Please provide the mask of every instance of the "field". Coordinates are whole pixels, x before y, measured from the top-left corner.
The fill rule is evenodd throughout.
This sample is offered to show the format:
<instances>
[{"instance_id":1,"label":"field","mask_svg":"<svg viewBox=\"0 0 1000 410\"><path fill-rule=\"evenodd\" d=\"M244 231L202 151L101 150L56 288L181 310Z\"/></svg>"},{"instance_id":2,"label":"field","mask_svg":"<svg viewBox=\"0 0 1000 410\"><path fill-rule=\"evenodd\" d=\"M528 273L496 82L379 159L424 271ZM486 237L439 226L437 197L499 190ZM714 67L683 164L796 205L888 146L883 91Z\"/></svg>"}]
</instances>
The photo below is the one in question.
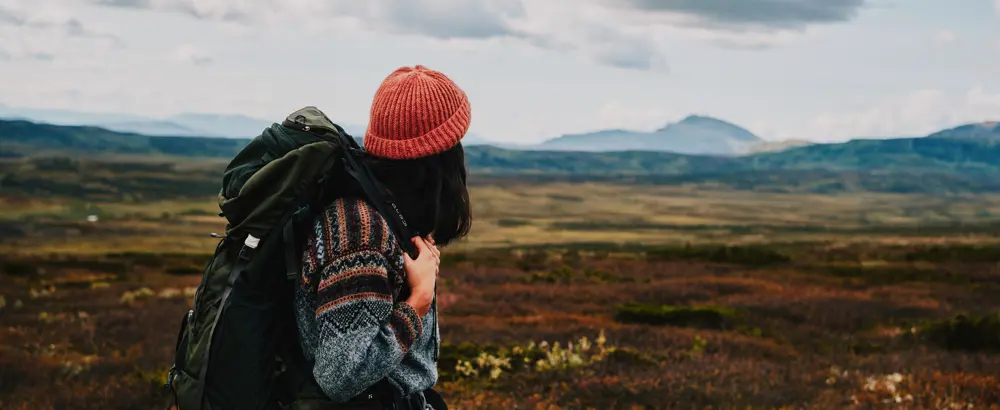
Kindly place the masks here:
<instances>
[{"instance_id":1,"label":"field","mask_svg":"<svg viewBox=\"0 0 1000 410\"><path fill-rule=\"evenodd\" d=\"M853 192L826 194L756 192L703 184L669 185L543 181L480 177L473 180L472 197L476 221L471 238L445 251L440 298L443 353L439 388L454 409L806 408L855 408L1000 409L1000 195L943 196ZM186 180L143 182L163 185L136 198L111 171L109 179L76 186L83 190L68 195L57 178L49 178L45 194L5 191L0 204L0 409L164 409L168 400L161 387L181 317L215 240L207 235L225 229L211 195L189 181L184 195L165 189ZM176 173L193 181L205 172L196 167Z\"/></svg>"}]
</instances>

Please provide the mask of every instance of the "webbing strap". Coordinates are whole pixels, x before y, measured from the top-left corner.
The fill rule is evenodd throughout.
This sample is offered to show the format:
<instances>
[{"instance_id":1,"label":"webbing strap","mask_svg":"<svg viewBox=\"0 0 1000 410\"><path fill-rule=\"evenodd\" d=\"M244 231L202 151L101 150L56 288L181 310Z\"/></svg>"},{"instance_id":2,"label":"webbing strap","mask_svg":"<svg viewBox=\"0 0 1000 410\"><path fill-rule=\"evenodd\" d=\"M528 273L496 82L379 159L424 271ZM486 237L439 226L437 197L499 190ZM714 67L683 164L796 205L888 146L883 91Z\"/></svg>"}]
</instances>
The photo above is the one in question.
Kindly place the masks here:
<instances>
[{"instance_id":1,"label":"webbing strap","mask_svg":"<svg viewBox=\"0 0 1000 410\"><path fill-rule=\"evenodd\" d=\"M389 228L396 233L400 247L414 260L418 257L417 250L411 241L412 235L408 225L405 219L394 202L389 199L369 169L361 164L355 159L351 148L345 146L344 153L345 167L349 175L357 181L374 207L383 217L389 226ZM341 135L342 138L351 139L348 137Z\"/></svg>"}]
</instances>

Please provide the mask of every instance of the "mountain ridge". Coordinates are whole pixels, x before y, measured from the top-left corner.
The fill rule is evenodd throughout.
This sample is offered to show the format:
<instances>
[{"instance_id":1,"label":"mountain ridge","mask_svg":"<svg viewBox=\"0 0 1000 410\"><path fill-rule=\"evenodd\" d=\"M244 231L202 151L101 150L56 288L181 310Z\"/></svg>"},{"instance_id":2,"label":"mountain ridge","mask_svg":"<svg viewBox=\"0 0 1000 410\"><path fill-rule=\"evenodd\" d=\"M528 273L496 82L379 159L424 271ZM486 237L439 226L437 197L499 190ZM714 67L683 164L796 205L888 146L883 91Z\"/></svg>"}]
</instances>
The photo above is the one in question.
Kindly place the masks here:
<instances>
[{"instance_id":1,"label":"mountain ridge","mask_svg":"<svg viewBox=\"0 0 1000 410\"><path fill-rule=\"evenodd\" d=\"M520 180L613 181L617 183L692 184L776 192L835 193L853 191L868 191L902 193L917 192L946 195L991 192L1000 192L1000 140L991 138L952 138L922 137L881 140L853 140L842 143L817 144L743 156L695 155L650 151L587 152L569 151L520 151L487 146L469 146L465 148L467 164L474 181L483 178L516 178ZM17 190L29 186L45 186L47 179L27 176L48 158L75 163L82 161L185 162L189 159L230 159L250 140L216 137L168 137L116 132L93 126L67 126L0 120L0 188ZM75 172L86 172L86 165L74 166Z\"/></svg>"},{"instance_id":2,"label":"mountain ridge","mask_svg":"<svg viewBox=\"0 0 1000 410\"><path fill-rule=\"evenodd\" d=\"M606 152L636 150L673 152L683 154L706 155L740 155L750 152L753 146L764 143L763 139L742 127L714 117L699 115L690 115L677 122L669 123L656 130L647 132L621 129L605 129L586 133L568 134L548 140L530 148L570 151L595 152Z\"/></svg>"},{"instance_id":3,"label":"mountain ridge","mask_svg":"<svg viewBox=\"0 0 1000 410\"><path fill-rule=\"evenodd\" d=\"M605 171L614 172L620 168L634 171L663 169L649 166L642 162L659 159L668 162L745 164L751 168L768 164L765 168L799 169L805 167L842 169L864 165L871 168L902 166L919 168L921 164L931 167L946 163L950 168L966 168L970 166L1000 167L1000 127L987 128L988 132L981 132L977 124L969 124L931 134L927 137L874 140L857 139L841 143L812 144L775 152L767 152L738 157L719 155L696 155L656 151L624 150L603 153L564 151L521 151L489 146L467 147L471 156L486 154L493 160L510 165L525 159L542 161L547 156L551 158L583 158L598 163L605 160L626 161L632 164L610 163ZM68 150L80 155L97 155L111 153L127 153L197 157L231 157L250 139L214 137L153 136L136 133L124 133L93 126L66 126L36 123L22 120L0 120L0 135L5 141L0 151L7 156L20 155L33 155ZM601 171L600 167L590 167L589 171ZM557 164L546 169L560 169ZM204 147L216 147L204 152ZM567 167L564 171L575 171Z\"/></svg>"}]
</instances>

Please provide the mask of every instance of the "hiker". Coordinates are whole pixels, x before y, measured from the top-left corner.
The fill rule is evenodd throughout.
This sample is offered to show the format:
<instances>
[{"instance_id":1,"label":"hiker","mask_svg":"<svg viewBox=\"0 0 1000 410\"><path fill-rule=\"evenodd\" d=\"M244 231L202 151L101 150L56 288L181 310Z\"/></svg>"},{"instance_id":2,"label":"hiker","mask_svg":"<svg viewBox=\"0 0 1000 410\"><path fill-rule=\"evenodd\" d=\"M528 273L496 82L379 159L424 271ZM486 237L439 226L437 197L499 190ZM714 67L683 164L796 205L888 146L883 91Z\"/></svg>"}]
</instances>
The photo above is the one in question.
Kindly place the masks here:
<instances>
[{"instance_id":1,"label":"hiker","mask_svg":"<svg viewBox=\"0 0 1000 410\"><path fill-rule=\"evenodd\" d=\"M470 105L464 92L445 75L421 66L396 69L376 91L363 148L324 113L311 105L295 111L251 140L227 166L218 198L221 216L227 220L225 235L211 234L220 239L188 311L183 315L166 384L178 410L330 410L343 409L446 410L447 406L435 391L440 336L437 322L436 281L440 260L438 248L468 235L471 219L463 146L460 142L470 125Z\"/></svg>"},{"instance_id":2,"label":"hiker","mask_svg":"<svg viewBox=\"0 0 1000 410\"><path fill-rule=\"evenodd\" d=\"M410 408L433 408L423 393L435 385L438 375L436 361L440 341L435 302L435 285L441 256L437 248L465 236L472 226L463 149L460 141L470 125L470 105L464 92L443 73L419 66L399 68L388 76L376 92L370 114L370 121L363 141L368 157L362 159L391 195L417 238L395 238L385 220L367 201L349 196L335 200L317 217L304 247L302 275L295 292L296 315L301 345L317 384L332 402L367 402L402 396ZM402 251L399 241L411 240L420 252L415 260Z\"/></svg>"}]
</instances>

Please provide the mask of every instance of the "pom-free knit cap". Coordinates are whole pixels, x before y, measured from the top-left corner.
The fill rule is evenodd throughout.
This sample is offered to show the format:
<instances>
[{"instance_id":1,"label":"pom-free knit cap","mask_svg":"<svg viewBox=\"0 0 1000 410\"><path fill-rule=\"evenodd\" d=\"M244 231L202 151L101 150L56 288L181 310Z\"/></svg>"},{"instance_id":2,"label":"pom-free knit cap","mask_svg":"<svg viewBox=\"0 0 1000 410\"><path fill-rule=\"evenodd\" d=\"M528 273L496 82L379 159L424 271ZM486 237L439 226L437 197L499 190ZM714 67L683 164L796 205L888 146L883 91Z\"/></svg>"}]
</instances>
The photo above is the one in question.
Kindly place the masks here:
<instances>
[{"instance_id":1,"label":"pom-free knit cap","mask_svg":"<svg viewBox=\"0 0 1000 410\"><path fill-rule=\"evenodd\" d=\"M441 153L457 145L467 132L471 121L471 108L466 94L450 78L439 72L417 64L413 67L401 67L389 75L378 88L372 104L369 124L363 141L366 151L376 156L393 159L413 159Z\"/></svg>"}]
</instances>

